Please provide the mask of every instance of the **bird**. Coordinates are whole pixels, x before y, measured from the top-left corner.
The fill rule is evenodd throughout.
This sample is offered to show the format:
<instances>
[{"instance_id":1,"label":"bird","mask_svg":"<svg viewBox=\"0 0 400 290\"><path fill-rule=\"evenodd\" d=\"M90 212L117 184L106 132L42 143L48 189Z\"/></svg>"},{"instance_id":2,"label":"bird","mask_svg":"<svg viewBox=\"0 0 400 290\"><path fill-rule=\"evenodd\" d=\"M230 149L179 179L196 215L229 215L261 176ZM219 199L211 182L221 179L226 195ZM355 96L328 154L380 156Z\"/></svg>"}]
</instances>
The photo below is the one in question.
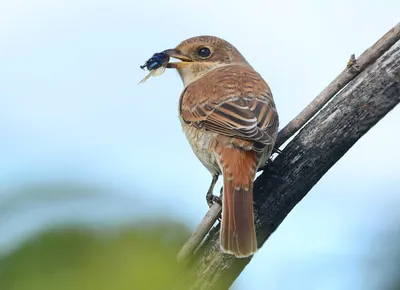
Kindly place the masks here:
<instances>
[{"instance_id":1,"label":"bird","mask_svg":"<svg viewBox=\"0 0 400 290\"><path fill-rule=\"evenodd\" d=\"M255 227L253 197L253 183L259 167L265 164L271 155L278 132L279 118L270 87L233 45L219 37L203 35L190 38L183 41L174 48L163 51L167 56L180 61L167 63L167 68L172 68L177 70L183 82L184 88L179 100L179 117L182 128L196 156L212 175L212 181L205 197L209 206L220 200L212 192L220 174L223 178L222 209L220 236L220 247L222 251L239 258L252 256L258 249Z\"/></svg>"}]
</instances>

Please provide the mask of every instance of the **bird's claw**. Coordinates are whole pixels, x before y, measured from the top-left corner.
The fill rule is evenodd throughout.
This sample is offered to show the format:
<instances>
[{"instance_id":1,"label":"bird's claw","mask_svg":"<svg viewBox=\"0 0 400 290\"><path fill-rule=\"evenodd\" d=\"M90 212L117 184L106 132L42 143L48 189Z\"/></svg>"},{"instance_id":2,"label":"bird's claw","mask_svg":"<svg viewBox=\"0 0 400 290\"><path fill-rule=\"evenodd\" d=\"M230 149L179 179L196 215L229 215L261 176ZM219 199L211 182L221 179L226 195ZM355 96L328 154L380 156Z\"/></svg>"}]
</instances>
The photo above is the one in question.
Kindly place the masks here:
<instances>
[{"instance_id":1,"label":"bird's claw","mask_svg":"<svg viewBox=\"0 0 400 290\"><path fill-rule=\"evenodd\" d=\"M206 197L207 203L210 209L212 207L214 203L218 203L221 207L222 206L222 202L221 198L223 190L223 187L221 187L220 193L220 197L213 195L213 193L212 191L208 191ZM221 213L217 218L218 221L221 221Z\"/></svg>"},{"instance_id":2,"label":"bird's claw","mask_svg":"<svg viewBox=\"0 0 400 290\"><path fill-rule=\"evenodd\" d=\"M207 196L207 203L210 208L211 208L211 207L214 203L218 203L219 204L222 206L222 202L220 198L221 197L216 196L212 194L208 195Z\"/></svg>"}]
</instances>

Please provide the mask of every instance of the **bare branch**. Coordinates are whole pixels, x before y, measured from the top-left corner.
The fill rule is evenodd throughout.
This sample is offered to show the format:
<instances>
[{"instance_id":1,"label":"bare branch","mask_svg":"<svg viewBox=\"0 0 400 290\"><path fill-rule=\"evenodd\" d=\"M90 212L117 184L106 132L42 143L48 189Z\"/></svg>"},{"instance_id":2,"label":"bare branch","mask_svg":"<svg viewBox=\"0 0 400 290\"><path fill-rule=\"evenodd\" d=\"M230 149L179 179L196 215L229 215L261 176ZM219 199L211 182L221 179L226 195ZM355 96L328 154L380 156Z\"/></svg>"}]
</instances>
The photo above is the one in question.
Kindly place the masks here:
<instances>
[{"instance_id":1,"label":"bare branch","mask_svg":"<svg viewBox=\"0 0 400 290\"><path fill-rule=\"evenodd\" d=\"M184 245L178 254L177 259L180 264L185 264L193 254L199 245L216 221L218 216L220 216L222 209L221 205L218 203L214 203L205 216L199 225L189 239Z\"/></svg>"},{"instance_id":2,"label":"bare branch","mask_svg":"<svg viewBox=\"0 0 400 290\"><path fill-rule=\"evenodd\" d=\"M377 59L400 39L400 23L394 27L372 46L361 54L359 58L356 61L354 55L351 57L346 69L335 78L311 103L294 119L279 132L276 143L276 147L280 147L284 143L291 137L313 117L319 110L352 80L368 67L372 63L376 61Z\"/></svg>"}]
</instances>

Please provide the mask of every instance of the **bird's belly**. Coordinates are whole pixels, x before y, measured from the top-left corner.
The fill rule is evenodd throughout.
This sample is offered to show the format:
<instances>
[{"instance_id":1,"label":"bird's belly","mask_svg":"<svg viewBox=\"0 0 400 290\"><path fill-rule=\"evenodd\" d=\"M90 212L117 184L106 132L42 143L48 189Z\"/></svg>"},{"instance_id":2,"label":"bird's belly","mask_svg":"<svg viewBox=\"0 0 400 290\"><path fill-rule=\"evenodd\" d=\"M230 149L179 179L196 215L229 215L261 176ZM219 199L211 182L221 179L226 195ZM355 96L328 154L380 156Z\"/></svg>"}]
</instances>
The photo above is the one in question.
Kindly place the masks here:
<instances>
[{"instance_id":1,"label":"bird's belly","mask_svg":"<svg viewBox=\"0 0 400 290\"><path fill-rule=\"evenodd\" d=\"M204 130L198 129L194 127L187 124L181 120L182 127L185 134L191 146L191 147L195 154L204 166L209 170L211 174L220 174L220 169L212 145L215 139L215 134Z\"/></svg>"}]
</instances>

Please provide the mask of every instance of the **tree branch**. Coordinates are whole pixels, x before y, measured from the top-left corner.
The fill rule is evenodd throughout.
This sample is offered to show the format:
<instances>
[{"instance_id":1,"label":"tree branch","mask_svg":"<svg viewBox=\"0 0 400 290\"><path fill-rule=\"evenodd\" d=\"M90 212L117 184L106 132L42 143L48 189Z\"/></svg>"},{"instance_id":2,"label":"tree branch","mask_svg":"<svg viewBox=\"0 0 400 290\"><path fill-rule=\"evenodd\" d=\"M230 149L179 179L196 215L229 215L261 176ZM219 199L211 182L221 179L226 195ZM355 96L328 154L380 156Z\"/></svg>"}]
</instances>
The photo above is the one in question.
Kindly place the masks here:
<instances>
[{"instance_id":1,"label":"tree branch","mask_svg":"<svg viewBox=\"0 0 400 290\"><path fill-rule=\"evenodd\" d=\"M356 77L372 63L376 61L377 59L400 39L400 23L399 23L383 36L371 47L362 53L356 61L354 55L351 56L346 69L335 78L300 114L288 124L279 132L276 143L276 147L279 147L287 141L291 137L302 127L325 105L341 90L352 80Z\"/></svg>"},{"instance_id":2,"label":"tree branch","mask_svg":"<svg viewBox=\"0 0 400 290\"><path fill-rule=\"evenodd\" d=\"M388 32L371 47L361 54L358 60L352 55L345 70L336 77L310 104L294 119L279 132L276 143L276 149L282 145L292 137L308 122L317 114L320 109L324 106L341 90L351 81L381 56L400 39L400 22ZM215 203L209 210L197 228L178 254L177 259L179 263L183 264L187 263L195 251L209 231L221 213L221 206Z\"/></svg>"},{"instance_id":3,"label":"tree branch","mask_svg":"<svg viewBox=\"0 0 400 290\"><path fill-rule=\"evenodd\" d=\"M255 182L254 188L255 208L255 219L259 246L262 246L267 239L276 229L293 208L337 161L372 127L400 102L400 23L394 28L364 54L365 58L369 54L375 57L375 62L369 60L358 61L356 65L368 67L343 89L336 88L339 92L332 101L315 116L284 149L283 153L267 166L264 171ZM219 246L219 225L212 229L207 237L190 261L189 265L193 275L183 276L181 282L187 285L186 289L227 289L234 281L251 259L238 259L222 253ZM391 35L392 46L378 51L373 50L374 46L381 45L387 35Z\"/></svg>"}]
</instances>

